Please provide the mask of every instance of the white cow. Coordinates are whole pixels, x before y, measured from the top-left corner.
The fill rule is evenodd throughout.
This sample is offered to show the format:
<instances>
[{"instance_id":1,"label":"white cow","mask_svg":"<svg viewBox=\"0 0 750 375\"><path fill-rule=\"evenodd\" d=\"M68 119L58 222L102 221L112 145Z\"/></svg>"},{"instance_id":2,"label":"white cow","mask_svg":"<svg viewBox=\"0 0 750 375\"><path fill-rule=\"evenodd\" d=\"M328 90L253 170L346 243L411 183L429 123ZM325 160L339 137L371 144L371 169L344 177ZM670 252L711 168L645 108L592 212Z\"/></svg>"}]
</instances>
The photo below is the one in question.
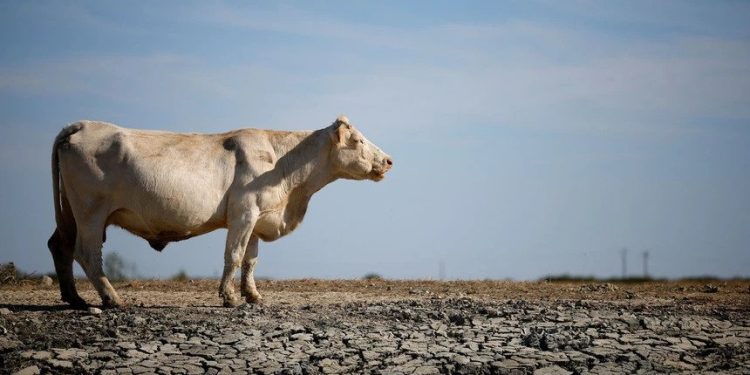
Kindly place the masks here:
<instances>
[{"instance_id":1,"label":"white cow","mask_svg":"<svg viewBox=\"0 0 750 375\"><path fill-rule=\"evenodd\" d=\"M392 165L392 159L363 136L341 115L331 126L315 131L283 131L244 129L218 134L190 134L129 129L102 122L84 121L74 123L64 128L55 139L52 152L53 190L57 228L48 242L59 280L62 300L76 306L86 306L86 302L77 294L72 272L73 259L78 261L99 294L105 308L124 304L102 271L102 247L108 225L117 225L146 240L155 250L162 250L169 242L182 240L221 228L228 228L225 252L225 264L219 291L225 306L235 306L242 302L231 283L237 268L242 265L241 294L250 302L258 302L261 297L256 288L253 273L257 260L259 240L273 241L293 231L303 219L311 195L338 178L380 181Z\"/></svg>"}]
</instances>

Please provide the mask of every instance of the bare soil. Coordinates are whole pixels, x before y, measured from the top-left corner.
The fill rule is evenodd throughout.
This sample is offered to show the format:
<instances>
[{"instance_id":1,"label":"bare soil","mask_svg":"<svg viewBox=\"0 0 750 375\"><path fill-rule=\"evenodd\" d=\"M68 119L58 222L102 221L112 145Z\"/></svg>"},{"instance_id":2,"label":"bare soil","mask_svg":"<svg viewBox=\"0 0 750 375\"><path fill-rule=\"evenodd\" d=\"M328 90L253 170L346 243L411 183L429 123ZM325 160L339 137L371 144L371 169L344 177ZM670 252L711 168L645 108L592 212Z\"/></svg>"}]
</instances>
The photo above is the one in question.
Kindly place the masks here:
<instances>
[{"instance_id":1,"label":"bare soil","mask_svg":"<svg viewBox=\"0 0 750 375\"><path fill-rule=\"evenodd\" d=\"M267 373L316 374L320 373L457 374L532 373L536 374L639 373L750 373L750 281L612 283L477 281L300 280L260 280L257 287L265 299L262 304L222 309L217 280L173 281L133 281L114 284L129 307L101 312L72 310L60 302L56 284L45 286L38 281L26 280L0 286L0 373L161 373ZM77 282L82 296L92 304L100 301L87 281Z\"/></svg>"}]
</instances>

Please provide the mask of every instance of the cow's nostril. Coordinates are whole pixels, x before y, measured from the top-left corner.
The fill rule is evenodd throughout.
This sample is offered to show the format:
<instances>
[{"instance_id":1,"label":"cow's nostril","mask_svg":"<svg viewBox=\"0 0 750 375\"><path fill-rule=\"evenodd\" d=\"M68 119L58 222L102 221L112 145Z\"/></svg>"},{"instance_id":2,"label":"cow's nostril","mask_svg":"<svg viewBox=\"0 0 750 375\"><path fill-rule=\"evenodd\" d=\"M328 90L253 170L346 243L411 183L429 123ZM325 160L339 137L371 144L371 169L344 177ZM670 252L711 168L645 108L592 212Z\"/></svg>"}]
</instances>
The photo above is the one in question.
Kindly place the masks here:
<instances>
[{"instance_id":1,"label":"cow's nostril","mask_svg":"<svg viewBox=\"0 0 750 375\"><path fill-rule=\"evenodd\" d=\"M387 165L392 166L393 163L391 158L386 158L385 161Z\"/></svg>"}]
</instances>

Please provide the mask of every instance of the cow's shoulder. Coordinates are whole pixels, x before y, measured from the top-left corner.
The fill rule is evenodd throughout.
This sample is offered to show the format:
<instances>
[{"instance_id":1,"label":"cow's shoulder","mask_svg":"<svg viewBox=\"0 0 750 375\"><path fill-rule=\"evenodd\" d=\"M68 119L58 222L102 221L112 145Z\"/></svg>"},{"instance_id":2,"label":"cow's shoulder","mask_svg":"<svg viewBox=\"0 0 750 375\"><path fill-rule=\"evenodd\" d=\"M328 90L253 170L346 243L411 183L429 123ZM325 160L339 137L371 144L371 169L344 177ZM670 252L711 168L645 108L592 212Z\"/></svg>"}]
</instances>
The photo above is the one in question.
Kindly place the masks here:
<instances>
[{"instance_id":1,"label":"cow's shoulder","mask_svg":"<svg viewBox=\"0 0 750 375\"><path fill-rule=\"evenodd\" d=\"M264 164L270 166L275 165L277 158L276 152L273 146L273 131L256 129L242 129L220 134L220 140L223 148L228 152L234 154L239 163L246 163L258 166Z\"/></svg>"}]
</instances>

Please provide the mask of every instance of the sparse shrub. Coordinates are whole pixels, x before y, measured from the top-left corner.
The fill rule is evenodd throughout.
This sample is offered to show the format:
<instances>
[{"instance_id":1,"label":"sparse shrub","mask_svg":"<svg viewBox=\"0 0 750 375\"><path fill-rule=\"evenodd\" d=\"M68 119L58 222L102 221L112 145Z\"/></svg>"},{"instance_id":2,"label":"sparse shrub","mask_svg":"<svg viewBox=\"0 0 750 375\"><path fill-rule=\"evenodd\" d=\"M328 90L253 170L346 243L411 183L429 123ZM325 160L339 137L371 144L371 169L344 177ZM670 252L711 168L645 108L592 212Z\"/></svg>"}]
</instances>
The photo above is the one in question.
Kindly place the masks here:
<instances>
[{"instance_id":1,"label":"sparse shrub","mask_svg":"<svg viewBox=\"0 0 750 375\"><path fill-rule=\"evenodd\" d=\"M184 269L182 269L179 271L174 276L173 275L171 279L172 281L183 282L187 281L189 279L188 275Z\"/></svg>"},{"instance_id":2,"label":"sparse shrub","mask_svg":"<svg viewBox=\"0 0 750 375\"><path fill-rule=\"evenodd\" d=\"M135 265L128 262L116 252L112 252L107 254L104 258L103 267L105 275L112 281L124 281L136 276Z\"/></svg>"},{"instance_id":3,"label":"sparse shrub","mask_svg":"<svg viewBox=\"0 0 750 375\"><path fill-rule=\"evenodd\" d=\"M362 279L365 280L382 280L383 278L382 276L376 273L369 273L365 275L364 275Z\"/></svg>"},{"instance_id":4,"label":"sparse shrub","mask_svg":"<svg viewBox=\"0 0 750 375\"><path fill-rule=\"evenodd\" d=\"M13 262L5 264L0 264L0 284L11 283L16 281L17 277L17 270Z\"/></svg>"}]
</instances>

